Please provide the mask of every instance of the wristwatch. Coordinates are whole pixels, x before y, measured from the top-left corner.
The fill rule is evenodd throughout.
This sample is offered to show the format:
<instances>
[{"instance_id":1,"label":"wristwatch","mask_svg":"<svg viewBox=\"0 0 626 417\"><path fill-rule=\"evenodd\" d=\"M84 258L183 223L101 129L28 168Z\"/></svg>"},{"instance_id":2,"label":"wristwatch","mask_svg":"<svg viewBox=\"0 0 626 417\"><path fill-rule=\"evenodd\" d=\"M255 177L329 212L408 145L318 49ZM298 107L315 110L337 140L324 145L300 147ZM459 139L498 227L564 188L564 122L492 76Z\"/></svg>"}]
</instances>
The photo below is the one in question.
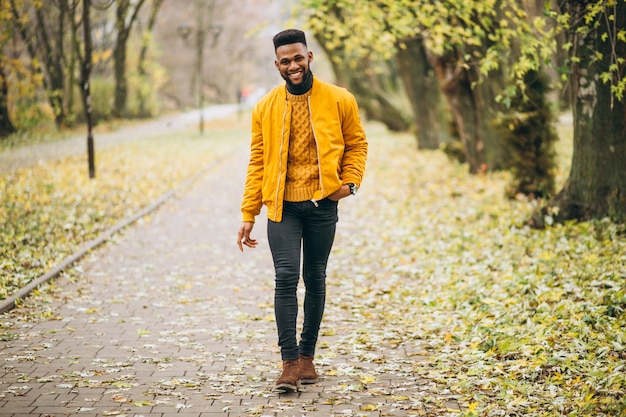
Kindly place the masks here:
<instances>
[{"instance_id":1,"label":"wristwatch","mask_svg":"<svg viewBox=\"0 0 626 417\"><path fill-rule=\"evenodd\" d=\"M358 191L358 187L353 183L349 183L347 184L349 187L351 196L352 195L356 195L357 191Z\"/></svg>"}]
</instances>

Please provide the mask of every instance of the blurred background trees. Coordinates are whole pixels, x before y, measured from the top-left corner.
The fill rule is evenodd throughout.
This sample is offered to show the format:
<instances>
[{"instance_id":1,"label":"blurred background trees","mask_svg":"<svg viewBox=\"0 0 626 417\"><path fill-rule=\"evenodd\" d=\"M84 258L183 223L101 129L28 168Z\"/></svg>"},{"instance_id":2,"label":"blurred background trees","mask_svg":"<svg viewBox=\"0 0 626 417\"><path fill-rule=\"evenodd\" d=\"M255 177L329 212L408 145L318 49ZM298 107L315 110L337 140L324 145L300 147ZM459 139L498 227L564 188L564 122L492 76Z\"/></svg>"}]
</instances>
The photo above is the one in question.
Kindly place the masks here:
<instances>
[{"instance_id":1,"label":"blurred background trees","mask_svg":"<svg viewBox=\"0 0 626 417\"><path fill-rule=\"evenodd\" d=\"M278 82L272 67L271 32L279 30L274 22L287 20L283 2L236 0L227 2L212 0L213 7L198 7L212 2L209 0L90 0L91 29L93 44L93 70L91 80L92 102L95 123L120 118L136 118L153 117L165 111L179 110L197 106L197 79L204 79L202 87L210 104L236 102L238 91L244 88L266 88ZM22 131L34 128L51 121L59 130L85 121L80 96L80 53L84 40L82 29L83 2L76 0L1 0L0 5L0 94L0 136L4 137L17 129ZM204 46L204 74L194 74L197 46L193 41L199 32L206 34L207 40ZM216 42L208 42L210 28L218 24L224 28ZM185 40L180 33L183 26L192 34ZM197 10L204 10L204 20L199 19ZM261 40L258 35L263 29L267 30Z\"/></svg>"},{"instance_id":2,"label":"blurred background trees","mask_svg":"<svg viewBox=\"0 0 626 417\"><path fill-rule=\"evenodd\" d=\"M391 131L412 131L415 135L417 149L441 149L454 159L466 164L470 175L503 169L512 173L507 195L543 199L542 209L532 221L539 226L549 221L609 216L622 219L626 214L626 147L623 96L625 90L624 63L626 39L625 0L564 1L557 3L544 0L331 0L231 0L90 0L91 31L93 42L91 89L94 123L121 118L155 117L163 112L220 103L234 103L244 99L252 103L280 80L273 66L272 36L279 30L293 25L307 29L316 58L313 69L316 74L351 89L367 119L383 123ZM76 0L1 0L0 9L0 137L44 126L48 120L60 130L85 121L80 92L81 46L85 39L81 32L83 2ZM574 153L570 177L557 194L554 178L556 134L554 128L555 118L565 113L573 115Z\"/></svg>"}]
</instances>

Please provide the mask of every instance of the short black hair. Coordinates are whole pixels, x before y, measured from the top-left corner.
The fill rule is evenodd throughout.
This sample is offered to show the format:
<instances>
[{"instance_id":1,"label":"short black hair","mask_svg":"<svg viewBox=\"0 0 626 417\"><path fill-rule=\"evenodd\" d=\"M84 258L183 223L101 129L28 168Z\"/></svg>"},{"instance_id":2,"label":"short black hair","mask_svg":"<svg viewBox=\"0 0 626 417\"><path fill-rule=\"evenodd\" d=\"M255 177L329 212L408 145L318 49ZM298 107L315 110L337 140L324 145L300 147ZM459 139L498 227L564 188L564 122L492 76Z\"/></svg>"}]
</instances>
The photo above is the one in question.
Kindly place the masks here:
<instances>
[{"instance_id":1,"label":"short black hair","mask_svg":"<svg viewBox=\"0 0 626 417\"><path fill-rule=\"evenodd\" d=\"M280 32L275 35L273 41L276 50L283 45L297 43L302 43L307 47L306 37L304 32L300 30L296 29L288 29Z\"/></svg>"}]
</instances>

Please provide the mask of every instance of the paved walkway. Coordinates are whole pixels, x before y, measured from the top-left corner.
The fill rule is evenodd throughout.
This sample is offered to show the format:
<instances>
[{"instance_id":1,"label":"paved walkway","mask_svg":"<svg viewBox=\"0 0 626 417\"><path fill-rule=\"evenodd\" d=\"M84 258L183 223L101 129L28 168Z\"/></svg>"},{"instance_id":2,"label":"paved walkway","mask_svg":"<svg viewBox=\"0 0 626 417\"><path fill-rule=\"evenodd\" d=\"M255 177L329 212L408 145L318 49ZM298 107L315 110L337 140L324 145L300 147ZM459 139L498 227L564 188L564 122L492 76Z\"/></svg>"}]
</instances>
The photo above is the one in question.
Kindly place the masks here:
<instances>
[{"instance_id":1,"label":"paved walkway","mask_svg":"<svg viewBox=\"0 0 626 417\"><path fill-rule=\"evenodd\" d=\"M235 246L240 217L238 211L247 157L246 145L240 152L223 162L144 221L134 225L79 263L76 283L62 277L58 283L58 293L37 307L49 312L48 319L24 320L16 311L0 317L0 416L174 416L198 417L221 416L296 416L300 417L442 415L429 412L428 403L434 403L433 382L410 370L410 364L420 360L420 346L373 345L356 355L353 346L343 345L342 333L360 312L341 302L336 295L350 292L355 280L328 289L336 294L323 324L317 361L322 380L294 394L278 394L271 391L280 371L273 313L273 275L262 212L255 230L260 247L241 254ZM354 219L353 209L372 200L364 189L363 195L341 204L339 234L366 241L367 237L358 235L368 218ZM335 285L338 278L334 271L355 261L350 251L337 250L331 259ZM446 401L446 407L456 408L456 402ZM440 405L445 392L436 395Z\"/></svg>"}]
</instances>

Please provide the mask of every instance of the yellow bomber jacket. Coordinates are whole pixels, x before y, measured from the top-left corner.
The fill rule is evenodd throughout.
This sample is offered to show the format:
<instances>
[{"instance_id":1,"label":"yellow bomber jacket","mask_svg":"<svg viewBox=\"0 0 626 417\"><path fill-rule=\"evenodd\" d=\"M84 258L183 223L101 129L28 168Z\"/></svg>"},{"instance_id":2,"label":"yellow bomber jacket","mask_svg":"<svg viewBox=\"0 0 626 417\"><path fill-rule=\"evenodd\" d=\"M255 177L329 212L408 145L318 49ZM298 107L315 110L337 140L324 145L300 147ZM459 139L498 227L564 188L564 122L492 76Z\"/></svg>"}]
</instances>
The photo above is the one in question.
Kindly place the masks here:
<instances>
[{"instance_id":1,"label":"yellow bomber jacket","mask_svg":"<svg viewBox=\"0 0 626 417\"><path fill-rule=\"evenodd\" d=\"M317 150L320 182L319 189L314 196L315 201L323 199L337 190L344 184L353 183L358 187L361 183L366 164L368 145L360 119L357 103L353 95L345 89L314 78L308 105ZM275 88L262 98L255 106L252 113L252 132L249 162L241 210L244 222L253 222L264 204L267 208L268 219L277 222L282 221L283 197L285 188L291 120L291 110L286 98L286 84Z\"/></svg>"}]
</instances>

